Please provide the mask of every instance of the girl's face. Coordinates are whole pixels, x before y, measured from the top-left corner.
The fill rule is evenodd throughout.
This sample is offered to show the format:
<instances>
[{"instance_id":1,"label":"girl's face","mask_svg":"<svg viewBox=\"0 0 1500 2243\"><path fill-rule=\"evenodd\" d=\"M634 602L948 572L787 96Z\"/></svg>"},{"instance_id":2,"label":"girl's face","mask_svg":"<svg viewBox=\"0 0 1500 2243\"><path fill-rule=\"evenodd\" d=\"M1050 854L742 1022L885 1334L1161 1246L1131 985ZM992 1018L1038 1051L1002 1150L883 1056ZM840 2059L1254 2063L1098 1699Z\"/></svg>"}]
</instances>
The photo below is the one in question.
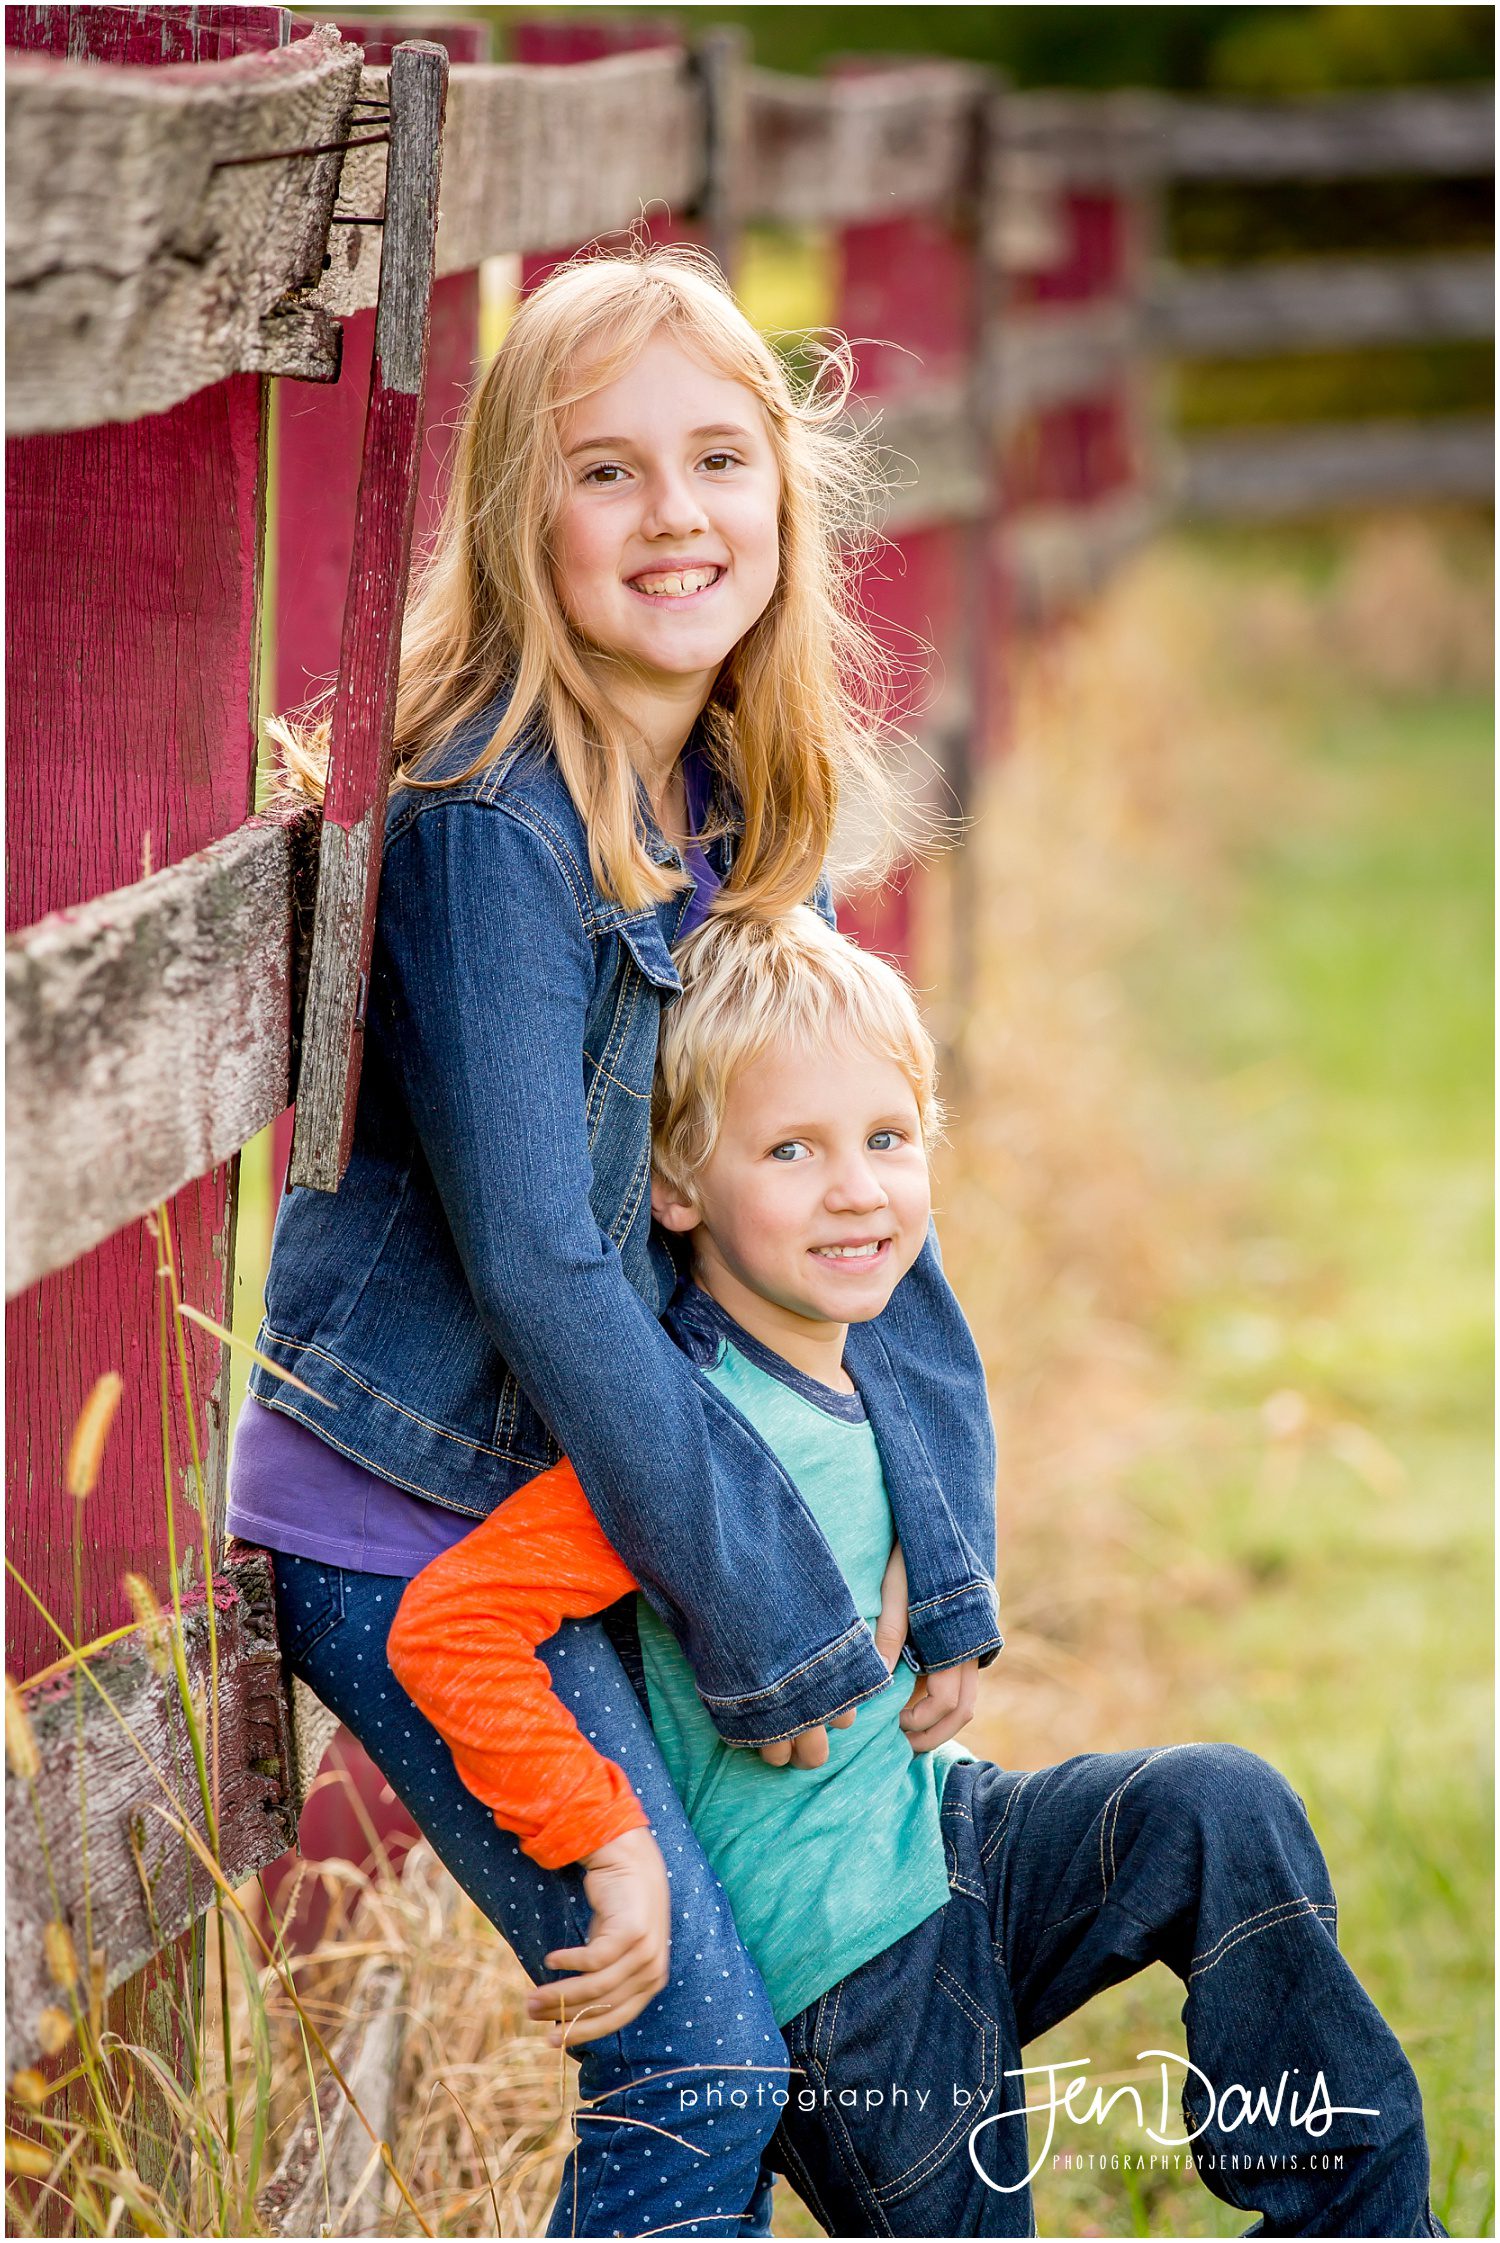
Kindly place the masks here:
<instances>
[{"instance_id":1,"label":"girl's face","mask_svg":"<svg viewBox=\"0 0 1500 2243\"><path fill-rule=\"evenodd\" d=\"M696 689L705 701L724 658L767 607L777 583L779 473L761 406L750 390L699 363L663 331L622 376L585 396L563 415L560 433L569 486L553 535L554 575L561 604L574 627L593 645L626 662L642 681L678 697Z\"/></svg>"}]
</instances>

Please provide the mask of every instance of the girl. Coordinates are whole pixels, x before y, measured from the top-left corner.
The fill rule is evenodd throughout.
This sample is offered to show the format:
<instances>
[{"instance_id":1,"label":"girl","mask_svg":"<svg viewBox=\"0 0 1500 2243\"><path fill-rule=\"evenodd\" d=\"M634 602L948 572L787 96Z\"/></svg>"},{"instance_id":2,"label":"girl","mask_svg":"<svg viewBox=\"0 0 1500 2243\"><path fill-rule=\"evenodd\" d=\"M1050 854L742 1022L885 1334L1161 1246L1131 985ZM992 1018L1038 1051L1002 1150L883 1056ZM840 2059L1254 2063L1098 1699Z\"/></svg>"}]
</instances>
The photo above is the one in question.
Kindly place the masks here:
<instances>
[{"instance_id":1,"label":"girl","mask_svg":"<svg viewBox=\"0 0 1500 2243\"><path fill-rule=\"evenodd\" d=\"M843 538L862 471L839 422L850 374L839 356L801 399L704 257L677 248L571 265L527 298L464 416L440 541L409 610L354 1156L339 1194L289 1193L278 1217L260 1349L311 1393L257 1370L236 1445L229 1525L275 1551L281 1641L292 1668L361 1740L450 1869L507 1937L533 1980L580 1965L593 1911L589 2015L553 2035L582 2049L579 2131L550 2232L768 2233L770 2182L761 2172L785 2056L766 1996L672 1788L629 1677L629 1627L567 1626L547 1652L559 1691L649 1816L669 1884L640 1906L636 1829L570 1867L537 1868L458 1782L449 1752L389 1673L384 1641L406 1580L565 1449L605 1530L684 1649L719 1733L783 1762L826 1752L822 1726L885 1687L889 1672L815 1524L765 1443L699 1381L658 1324L676 1273L649 1225L649 1100L661 1008L679 988L668 949L709 911L772 915L820 888L839 802L858 782L888 857L896 807L876 749L875 652L854 616ZM862 1329L849 1356L879 1442L909 1578L910 1610L894 1630L920 1674L910 1720L929 1749L966 1719L974 1663L995 1655L993 1444L979 1360L930 1242L880 1318ZM291 771L317 792L320 742L280 728ZM530 1997L536 2017L571 2019L566 1979ZM678 2091L686 2067L708 2088L685 2120Z\"/></svg>"}]
</instances>

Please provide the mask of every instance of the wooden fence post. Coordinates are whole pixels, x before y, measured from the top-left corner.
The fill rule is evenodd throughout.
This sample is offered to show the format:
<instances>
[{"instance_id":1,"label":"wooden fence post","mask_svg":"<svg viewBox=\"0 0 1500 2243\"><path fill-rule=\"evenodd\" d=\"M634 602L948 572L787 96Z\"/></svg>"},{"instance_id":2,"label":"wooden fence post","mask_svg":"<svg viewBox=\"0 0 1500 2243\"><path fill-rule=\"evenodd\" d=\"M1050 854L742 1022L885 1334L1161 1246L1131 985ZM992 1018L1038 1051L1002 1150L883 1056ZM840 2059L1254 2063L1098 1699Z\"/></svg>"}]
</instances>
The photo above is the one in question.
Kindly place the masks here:
<instances>
[{"instance_id":1,"label":"wooden fence post","mask_svg":"<svg viewBox=\"0 0 1500 2243\"><path fill-rule=\"evenodd\" d=\"M1018 615L1036 623L1064 612L1097 589L1122 554L1141 538L1160 514L1164 473L1155 376L1149 358L1149 316L1156 257L1160 149L1155 105L1135 96L1012 96L999 106L998 177L1033 176L1050 202L1051 247L1040 256L1005 260L993 408L1000 434L1006 553Z\"/></svg>"},{"instance_id":2,"label":"wooden fence post","mask_svg":"<svg viewBox=\"0 0 1500 2243\"><path fill-rule=\"evenodd\" d=\"M966 419L976 446L985 449L975 392L984 306L976 226L983 72L974 71L960 186L945 206L845 223L836 232L837 274L834 324L854 341L860 404L877 407L893 421L904 401L942 393ZM943 817L963 816L971 805L974 764L985 755L981 633L984 620L975 588L983 582L986 529L982 514L951 508L951 495L919 474L884 549L865 579L865 599L876 634L899 670L925 676L913 725L932 764L914 774L922 794ZM917 869L907 865L876 893L858 898L840 914L859 940L912 967ZM842 64L837 76L871 75L872 65ZM983 458L971 463L976 490L984 488ZM911 482L912 462L896 459L897 475Z\"/></svg>"},{"instance_id":3,"label":"wooden fence post","mask_svg":"<svg viewBox=\"0 0 1500 2243\"><path fill-rule=\"evenodd\" d=\"M263 455L263 378L238 374L148 418L8 442L8 928L13 930L178 861L241 824L252 804ZM67 1267L8 1304L8 1519L13 1555L53 1610L71 1619L72 1504L63 1492L62 1463L71 1427L96 1374L119 1369L127 1392L84 1523L84 1631L92 1634L128 1617L120 1580L127 1569L155 1573L164 1541L161 1510L146 1492L162 1480L156 1370L156 1248L137 1222ZM6 42L114 63L204 59L279 44L286 17L281 9L52 7L7 11ZM179 1192L171 1208L185 1298L222 1321L230 1294L234 1161ZM190 1344L195 1406L209 1435L208 1476L216 1516L222 1499L225 1391L218 1343L201 1333ZM49 1662L58 1648L30 1606L12 1594L8 1602L7 1664L23 1675ZM190 1548L197 1538L190 1504L182 1527ZM180 1415L173 1431L179 1457L186 1447Z\"/></svg>"},{"instance_id":4,"label":"wooden fence post","mask_svg":"<svg viewBox=\"0 0 1500 2243\"><path fill-rule=\"evenodd\" d=\"M290 1174L292 1183L335 1191L350 1157L362 1051L364 1009L382 852L400 635L416 503L448 61L443 49L414 41L393 51L390 74L386 200L373 369L332 730L332 747L323 820L318 894Z\"/></svg>"}]
</instances>

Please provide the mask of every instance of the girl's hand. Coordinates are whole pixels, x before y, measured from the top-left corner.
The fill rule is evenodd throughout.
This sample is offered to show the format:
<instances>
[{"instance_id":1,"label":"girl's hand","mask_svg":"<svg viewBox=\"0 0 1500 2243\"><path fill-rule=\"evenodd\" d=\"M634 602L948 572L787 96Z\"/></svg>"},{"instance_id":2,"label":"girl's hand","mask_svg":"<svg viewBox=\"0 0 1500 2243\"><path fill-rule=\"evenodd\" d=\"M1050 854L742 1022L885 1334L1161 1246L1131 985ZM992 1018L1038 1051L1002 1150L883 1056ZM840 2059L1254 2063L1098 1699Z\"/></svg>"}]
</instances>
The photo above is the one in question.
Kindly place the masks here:
<instances>
[{"instance_id":1,"label":"girl's hand","mask_svg":"<svg viewBox=\"0 0 1500 2243\"><path fill-rule=\"evenodd\" d=\"M670 1961L670 1891L664 1862L651 1831L638 1827L594 1851L583 1863L585 1892L593 1912L586 1946L552 1952L545 1957L546 1968L573 1974L532 1991L526 2002L528 2016L553 2023L550 2045L573 2047L617 2031L637 2017L668 1981Z\"/></svg>"},{"instance_id":2,"label":"girl's hand","mask_svg":"<svg viewBox=\"0 0 1500 2243\"><path fill-rule=\"evenodd\" d=\"M919 1677L899 1722L915 1752L926 1752L952 1737L971 1720L976 1707L979 1670L977 1660Z\"/></svg>"}]
</instances>

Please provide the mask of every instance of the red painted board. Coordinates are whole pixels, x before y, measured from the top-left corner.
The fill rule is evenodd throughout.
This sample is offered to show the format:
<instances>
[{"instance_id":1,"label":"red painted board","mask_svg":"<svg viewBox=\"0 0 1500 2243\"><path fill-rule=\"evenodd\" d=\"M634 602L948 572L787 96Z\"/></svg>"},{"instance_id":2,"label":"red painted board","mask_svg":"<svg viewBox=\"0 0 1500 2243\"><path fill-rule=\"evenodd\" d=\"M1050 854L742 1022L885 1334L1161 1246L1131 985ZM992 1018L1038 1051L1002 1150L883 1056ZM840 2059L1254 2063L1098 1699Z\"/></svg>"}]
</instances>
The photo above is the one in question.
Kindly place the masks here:
<instances>
[{"instance_id":1,"label":"red painted board","mask_svg":"<svg viewBox=\"0 0 1500 2243\"><path fill-rule=\"evenodd\" d=\"M251 806L256 591L262 482L261 382L241 375L140 422L13 440L7 446L7 927L17 927L140 877L147 835L156 867L179 860L238 825ZM7 1538L14 1562L71 1628L74 1506L63 1490L63 1462L75 1417L99 1372L120 1371L126 1396L83 1519L83 1627L97 1633L127 1616L119 1578L128 1567L164 1582L163 1476L156 1379L156 1253L142 1226L133 1225L67 1269L21 1295L7 1307ZM286 18L280 9L9 9L6 40L64 54L174 63L279 44ZM184 1297L223 1321L229 1262L229 1169L189 1186L173 1205ZM23 1675L52 1660L57 1644L23 1598L7 1595L7 1665ZM200 1432L219 1446L210 1408L220 1351L200 1332L188 1347ZM180 1412L173 1428L172 1477L185 1493L187 1452ZM179 1511L181 1546L198 1543L195 1517Z\"/></svg>"},{"instance_id":2,"label":"red painted board","mask_svg":"<svg viewBox=\"0 0 1500 2243\"><path fill-rule=\"evenodd\" d=\"M834 323L853 341L859 397L893 400L925 387L962 381L972 368L979 323L979 270L973 239L941 214L916 214L843 227L837 235L838 273ZM868 620L905 680L918 707L936 692L944 676L967 671L982 733L977 645L983 600L983 539L973 524L938 525L910 531L884 545L865 574L861 589ZM912 868L901 868L882 892L864 897L840 914L859 941L911 966ZM972 750L939 782L939 805L950 814L966 808L967 770L975 759Z\"/></svg>"},{"instance_id":3,"label":"red painted board","mask_svg":"<svg viewBox=\"0 0 1500 2243\"><path fill-rule=\"evenodd\" d=\"M359 312L345 323L341 376L333 386L282 382L273 390L277 456L274 535L276 556L275 691L277 709L293 708L336 674L354 531L354 513L370 385L375 313ZM478 355L478 277L473 271L445 276L434 283L415 541L418 548L437 528L458 414L476 372Z\"/></svg>"},{"instance_id":4,"label":"red painted board","mask_svg":"<svg viewBox=\"0 0 1500 2243\"><path fill-rule=\"evenodd\" d=\"M48 53L63 59L138 66L163 65L229 60L237 54L277 47L286 41L291 11L278 7L218 5L173 6L92 6L36 5L5 8L5 47Z\"/></svg>"},{"instance_id":5,"label":"red painted board","mask_svg":"<svg viewBox=\"0 0 1500 2243\"><path fill-rule=\"evenodd\" d=\"M1040 271L1015 275L1012 290L1012 301L1022 307L1032 303L1080 302L1120 292L1128 276L1129 243L1126 204L1119 194L1097 191L1071 190L1060 199L1057 217L1065 242L1056 263Z\"/></svg>"},{"instance_id":6,"label":"red painted board","mask_svg":"<svg viewBox=\"0 0 1500 2243\"><path fill-rule=\"evenodd\" d=\"M1010 505L1086 505L1141 478L1131 400L1122 387L1037 415L1007 449L1005 487ZM1022 320L1029 306L1094 301L1124 294L1132 285L1133 233L1129 201L1120 192L1071 190L1062 201L1064 245L1055 264L1040 272L1016 277L1010 301Z\"/></svg>"}]
</instances>

